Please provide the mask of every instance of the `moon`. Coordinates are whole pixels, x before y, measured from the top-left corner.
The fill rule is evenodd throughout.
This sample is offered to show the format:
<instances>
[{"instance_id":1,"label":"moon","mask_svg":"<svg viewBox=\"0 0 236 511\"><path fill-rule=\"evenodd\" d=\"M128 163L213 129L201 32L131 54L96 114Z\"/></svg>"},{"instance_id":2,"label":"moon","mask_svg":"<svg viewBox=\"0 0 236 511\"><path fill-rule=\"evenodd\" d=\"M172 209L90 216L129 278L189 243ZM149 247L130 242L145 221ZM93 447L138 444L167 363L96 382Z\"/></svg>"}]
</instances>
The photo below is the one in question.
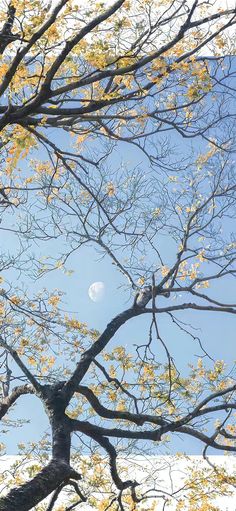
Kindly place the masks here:
<instances>
[{"instance_id":1,"label":"moon","mask_svg":"<svg viewBox=\"0 0 236 511\"><path fill-rule=\"evenodd\" d=\"M94 302L98 302L102 301L103 298L105 293L105 286L103 282L99 281L100 282L95 282L91 284L88 290L88 294L90 299Z\"/></svg>"}]
</instances>

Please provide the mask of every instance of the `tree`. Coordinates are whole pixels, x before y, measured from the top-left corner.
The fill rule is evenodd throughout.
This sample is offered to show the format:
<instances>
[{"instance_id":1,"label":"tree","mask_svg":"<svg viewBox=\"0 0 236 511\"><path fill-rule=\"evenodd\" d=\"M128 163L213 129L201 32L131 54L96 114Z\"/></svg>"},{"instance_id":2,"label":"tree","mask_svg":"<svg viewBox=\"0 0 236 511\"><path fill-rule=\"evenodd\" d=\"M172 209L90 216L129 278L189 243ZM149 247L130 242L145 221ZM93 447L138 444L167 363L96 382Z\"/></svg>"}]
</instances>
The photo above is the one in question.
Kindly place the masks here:
<instances>
[{"instance_id":1,"label":"tree","mask_svg":"<svg viewBox=\"0 0 236 511\"><path fill-rule=\"evenodd\" d=\"M43 403L50 424L52 440L46 438L38 445L30 446L39 462L28 466L29 480L13 488L0 501L0 510L56 509L58 496L65 486L72 486L76 496L69 508L87 500L92 507L100 509L140 509L149 493L124 474L117 458L119 453L133 453L136 442L141 453L145 442L159 446L174 432L196 438L203 444L205 458L208 448L235 453L235 378L233 370L228 373L222 361L213 361L195 332L185 321L187 313L228 316L236 314L236 305L227 294L235 275L235 235L231 232L235 213L234 132L233 124L234 68L233 49L226 30L233 30L236 19L236 9L218 10L207 4L161 1L99 3L86 5L64 0L51 6L41 1L20 1L2 5L0 43L2 57L0 70L2 167L1 182L2 230L15 234L18 241L18 253L1 253L1 270L7 273L1 292L2 401L0 415L10 425L7 414L22 395L32 394ZM112 319L100 334L77 317L63 311L61 291L44 290L32 295L33 280L65 267L72 253L81 249L86 244L93 244L103 256L109 257L134 295L131 305ZM184 335L198 342L202 351L197 365L191 365L189 376L180 372L160 324L163 314ZM214 478L215 491L227 492L236 479L211 466L209 472L198 476L203 486L200 493L193 473L188 482L190 511L198 498L198 510L211 509L206 478ZM151 318L146 339L137 348L109 345L122 326L139 317ZM90 445L91 457L86 461L71 444L71 435ZM142 165L119 156L126 145L143 156ZM106 453L110 465L104 477L96 477L93 466L104 464L101 452ZM43 259L45 242L53 241L53 252ZM107 496L95 501L93 492L99 487ZM51 503L36 507L53 492ZM41 254L31 257L32 242ZM27 445L20 445L21 453L29 457ZM177 509L186 509L186 503L180 498ZM187 139L197 139L198 147L192 147ZM16 284L23 273L24 287ZM158 352L161 345L165 358ZM203 51L212 52L209 59Z\"/></svg>"}]
</instances>

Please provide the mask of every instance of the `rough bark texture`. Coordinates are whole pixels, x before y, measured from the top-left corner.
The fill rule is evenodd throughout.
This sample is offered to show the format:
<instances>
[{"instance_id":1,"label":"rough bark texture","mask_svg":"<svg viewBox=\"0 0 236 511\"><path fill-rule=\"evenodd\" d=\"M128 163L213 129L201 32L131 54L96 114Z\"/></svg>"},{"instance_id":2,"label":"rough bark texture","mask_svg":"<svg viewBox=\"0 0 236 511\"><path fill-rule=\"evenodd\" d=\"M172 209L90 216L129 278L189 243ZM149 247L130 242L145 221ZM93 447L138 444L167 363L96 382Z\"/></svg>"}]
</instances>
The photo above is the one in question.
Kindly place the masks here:
<instances>
[{"instance_id":1,"label":"rough bark texture","mask_svg":"<svg viewBox=\"0 0 236 511\"><path fill-rule=\"evenodd\" d=\"M52 460L41 472L30 481L17 488L11 490L8 495L0 500L0 511L27 511L33 508L39 503L61 484L64 481L70 478L76 478L76 474L70 466L64 462L56 460ZM77 479L80 477L77 474Z\"/></svg>"}]
</instances>

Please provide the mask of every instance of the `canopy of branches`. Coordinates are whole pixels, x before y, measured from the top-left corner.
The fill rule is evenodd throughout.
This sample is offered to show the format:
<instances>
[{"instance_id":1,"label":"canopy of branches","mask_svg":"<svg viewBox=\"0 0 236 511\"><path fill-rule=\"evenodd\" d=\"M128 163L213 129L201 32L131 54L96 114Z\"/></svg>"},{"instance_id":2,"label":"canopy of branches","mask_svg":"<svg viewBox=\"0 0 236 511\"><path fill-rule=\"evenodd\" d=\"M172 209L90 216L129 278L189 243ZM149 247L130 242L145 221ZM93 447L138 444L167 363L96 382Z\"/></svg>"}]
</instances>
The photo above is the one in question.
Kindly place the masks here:
<instances>
[{"instance_id":1,"label":"canopy of branches","mask_svg":"<svg viewBox=\"0 0 236 511\"><path fill-rule=\"evenodd\" d=\"M236 474L215 466L209 459L207 467L189 470L182 491L160 490L153 465L143 485L124 461L134 456L158 453L174 435L197 440L207 461L207 452L235 454L236 448L235 396L236 382L234 366L228 368L222 359L217 360L208 348L213 342L199 337L200 316L205 315L209 321L229 321L236 313L234 293L236 248L234 221L236 211L235 140L235 6L192 0L125 0L97 2L77 0L5 0L0 3L0 196L2 249L0 255L0 363L1 393L0 414L5 434L14 435L14 427L24 426L25 402L42 404L49 429L40 440L19 443L20 456L8 475L2 474L3 495L0 501L0 511L92 509L119 511L167 509L169 503L178 511L219 511L212 501L217 495L230 495L236 483ZM86 323L73 303L73 314L68 310L76 284L69 266L74 254L82 254L87 245L88 266L94 261L96 254L105 259L110 276L118 272L124 306L98 331L92 316ZM199 358L189 361L188 371L183 370L181 345L187 340L197 347ZM60 285L52 290L53 274L58 281L63 270L68 279L68 297L63 295ZM129 338L131 327L141 332L142 342L134 345ZM169 346L176 335L179 343L177 358ZM66 502L60 503L60 493L67 488Z\"/></svg>"}]
</instances>

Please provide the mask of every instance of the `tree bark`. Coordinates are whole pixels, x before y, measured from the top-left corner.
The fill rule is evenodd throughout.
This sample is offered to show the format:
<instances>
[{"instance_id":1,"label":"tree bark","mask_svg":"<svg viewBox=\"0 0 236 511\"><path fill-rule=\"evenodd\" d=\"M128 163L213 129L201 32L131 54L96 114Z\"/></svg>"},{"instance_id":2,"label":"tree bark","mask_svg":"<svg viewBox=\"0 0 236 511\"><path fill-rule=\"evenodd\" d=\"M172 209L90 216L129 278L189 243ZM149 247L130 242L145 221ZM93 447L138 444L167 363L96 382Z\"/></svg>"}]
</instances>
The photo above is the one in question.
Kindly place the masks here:
<instances>
[{"instance_id":1,"label":"tree bark","mask_svg":"<svg viewBox=\"0 0 236 511\"><path fill-rule=\"evenodd\" d=\"M11 490L8 495L0 499L0 511L27 511L33 508L45 498L64 481L70 478L79 479L80 477L78 473L76 478L76 472L65 462L58 460L52 459L52 461L38 474L31 480L19 487Z\"/></svg>"},{"instance_id":2,"label":"tree bark","mask_svg":"<svg viewBox=\"0 0 236 511\"><path fill-rule=\"evenodd\" d=\"M34 478L18 487L13 489L4 497L0 499L0 511L27 511L33 508L61 485L71 479L77 480L81 479L80 474L70 467L70 457L71 431L70 422L61 409L62 405L60 399L55 399L54 406L57 410L52 412L50 418L50 412L49 414L52 430L52 459L49 464L38 473Z\"/></svg>"}]
</instances>

